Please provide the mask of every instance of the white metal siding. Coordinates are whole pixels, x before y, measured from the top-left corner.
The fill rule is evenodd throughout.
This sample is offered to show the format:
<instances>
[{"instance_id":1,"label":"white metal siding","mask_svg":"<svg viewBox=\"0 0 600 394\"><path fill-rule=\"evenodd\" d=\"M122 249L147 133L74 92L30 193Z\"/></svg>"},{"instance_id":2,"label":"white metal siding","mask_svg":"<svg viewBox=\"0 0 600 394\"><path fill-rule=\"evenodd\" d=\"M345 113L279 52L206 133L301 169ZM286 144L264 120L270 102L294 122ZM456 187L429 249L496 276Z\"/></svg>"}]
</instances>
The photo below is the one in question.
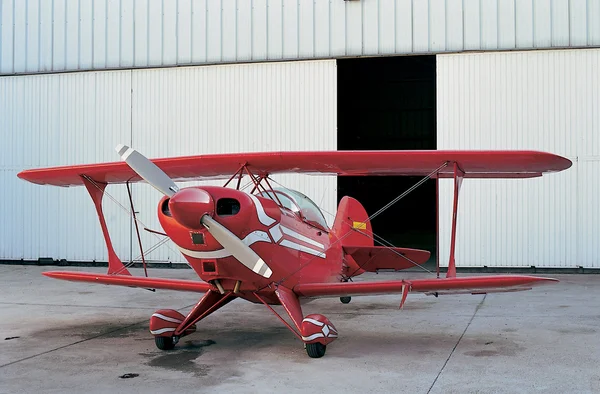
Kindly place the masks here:
<instances>
[{"instance_id":1,"label":"white metal siding","mask_svg":"<svg viewBox=\"0 0 600 394\"><path fill-rule=\"evenodd\" d=\"M0 134L4 142L0 152L1 199L6 202L0 208L0 231L3 241L0 245L0 259L36 259L40 257L86 261L106 261L106 250L93 205L84 188L61 188L33 185L17 178L15 174L26 168L112 161L119 160L113 148L119 143L130 143L150 157L160 157L206 153L287 150L336 150L336 61L305 62L196 67L159 70L118 71L11 77L0 78ZM130 222L127 213L119 204L129 209L125 186L109 186L107 190L118 202L105 195L104 208L117 253L125 260L138 255L137 241L132 243ZM303 191L330 212L335 212L336 177L284 176L275 178L286 185ZM133 192L140 219L151 228L160 229L156 217L156 208L160 195L146 184L135 186ZM172 245L162 247L151 255L151 259L182 261ZM159 240L144 231L144 244L147 249Z\"/></svg>"},{"instance_id":2,"label":"white metal siding","mask_svg":"<svg viewBox=\"0 0 600 394\"><path fill-rule=\"evenodd\" d=\"M325 61L251 64L145 70L133 72L133 112L132 145L150 157L178 156L195 154L249 152L256 151L337 150L337 77L335 60ZM336 213L336 178L328 176L285 175L273 176L275 180L290 188L300 190L329 212ZM147 184L134 185L135 203L140 219L152 228L159 228L156 212L160 194ZM175 247L165 246L151 254L149 258L155 260L183 261L182 257ZM143 239L144 248L156 244L161 238L145 233ZM332 225L333 216L325 216ZM206 183L222 185L223 181Z\"/></svg>"},{"instance_id":3,"label":"white metal siding","mask_svg":"<svg viewBox=\"0 0 600 394\"><path fill-rule=\"evenodd\" d=\"M0 0L0 74L218 63L340 57L346 56L453 52L469 50L501 50L600 45L600 0L364 0L356 1L330 0L152 0Z\"/></svg>"},{"instance_id":4,"label":"white metal siding","mask_svg":"<svg viewBox=\"0 0 600 394\"><path fill-rule=\"evenodd\" d=\"M94 207L84 188L41 187L18 179L16 174L23 169L80 163L90 163L115 160L114 147L116 141L129 139L131 118L130 71L87 73L0 78L0 133L3 143L0 149L0 162L1 180L0 197L4 202L0 208L0 233L2 237L0 244L0 259L36 259L40 257L49 257L72 260L106 260L106 251ZM114 236L117 253L128 253L129 233L129 220L110 205L105 203L108 225ZM122 191L109 186L108 191L121 199L126 198Z\"/></svg>"},{"instance_id":5,"label":"white metal siding","mask_svg":"<svg viewBox=\"0 0 600 394\"><path fill-rule=\"evenodd\" d=\"M466 180L463 184L459 206L457 265L474 266L600 267L600 210L598 205L600 158L600 79L598 71L600 64L600 49L527 52L439 55L437 59L438 149L530 149L546 151L565 156L573 161L573 166L564 172L535 179L511 180ZM441 181L440 204L440 241L441 263L447 264L449 241L452 195L452 181Z\"/></svg>"}]
</instances>

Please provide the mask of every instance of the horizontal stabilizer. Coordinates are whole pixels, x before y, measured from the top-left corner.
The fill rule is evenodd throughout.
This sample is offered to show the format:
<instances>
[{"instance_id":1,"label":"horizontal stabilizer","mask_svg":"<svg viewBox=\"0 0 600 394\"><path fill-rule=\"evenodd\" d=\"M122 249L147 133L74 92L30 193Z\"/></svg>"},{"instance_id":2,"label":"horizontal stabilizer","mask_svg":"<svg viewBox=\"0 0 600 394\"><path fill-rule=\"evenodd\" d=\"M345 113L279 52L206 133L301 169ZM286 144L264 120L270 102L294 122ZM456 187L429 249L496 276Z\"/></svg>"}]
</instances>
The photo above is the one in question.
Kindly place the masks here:
<instances>
[{"instance_id":1,"label":"horizontal stabilizer","mask_svg":"<svg viewBox=\"0 0 600 394\"><path fill-rule=\"evenodd\" d=\"M111 275L71 271L51 271L42 273L47 277L64 280L79 282L97 283L99 284L146 288L171 290L203 293L209 290L217 290L212 286L206 282L187 280L140 277L120 275Z\"/></svg>"},{"instance_id":2,"label":"horizontal stabilizer","mask_svg":"<svg viewBox=\"0 0 600 394\"><path fill-rule=\"evenodd\" d=\"M535 286L559 281L555 279L530 276L508 275L498 275L496 276L479 276L444 278L368 282L346 282L299 284L294 287L294 292L301 297L334 297L360 295L380 295L402 293L403 287L408 286L411 292L447 294L461 294L468 293L475 294L527 290Z\"/></svg>"},{"instance_id":3,"label":"horizontal stabilizer","mask_svg":"<svg viewBox=\"0 0 600 394\"><path fill-rule=\"evenodd\" d=\"M429 251L405 248L390 248L382 246L345 246L343 248L345 253L352 257L361 270L369 272L375 272L379 270L401 270L417 266L424 263L429 259L430 255Z\"/></svg>"}]
</instances>

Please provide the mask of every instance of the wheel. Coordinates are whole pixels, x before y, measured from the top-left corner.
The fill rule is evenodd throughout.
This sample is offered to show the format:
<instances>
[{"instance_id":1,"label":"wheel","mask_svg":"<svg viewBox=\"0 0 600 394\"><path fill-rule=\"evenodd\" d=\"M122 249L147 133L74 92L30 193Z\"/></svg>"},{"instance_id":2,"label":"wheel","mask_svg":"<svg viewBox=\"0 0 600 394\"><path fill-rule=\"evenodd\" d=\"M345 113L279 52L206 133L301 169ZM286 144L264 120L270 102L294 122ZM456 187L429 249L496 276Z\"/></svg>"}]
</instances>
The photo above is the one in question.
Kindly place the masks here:
<instances>
[{"instance_id":1,"label":"wheel","mask_svg":"<svg viewBox=\"0 0 600 394\"><path fill-rule=\"evenodd\" d=\"M320 358L324 356L326 351L326 345L316 342L318 343L312 343L306 344L306 349L307 353L310 358Z\"/></svg>"},{"instance_id":2,"label":"wheel","mask_svg":"<svg viewBox=\"0 0 600 394\"><path fill-rule=\"evenodd\" d=\"M172 350L175 346L176 342L173 337L156 336L155 339L155 343L158 349L163 350Z\"/></svg>"},{"instance_id":3,"label":"wheel","mask_svg":"<svg viewBox=\"0 0 600 394\"><path fill-rule=\"evenodd\" d=\"M351 299L351 296L342 296L341 298L340 296L340 300L343 304L347 304L350 303Z\"/></svg>"}]
</instances>

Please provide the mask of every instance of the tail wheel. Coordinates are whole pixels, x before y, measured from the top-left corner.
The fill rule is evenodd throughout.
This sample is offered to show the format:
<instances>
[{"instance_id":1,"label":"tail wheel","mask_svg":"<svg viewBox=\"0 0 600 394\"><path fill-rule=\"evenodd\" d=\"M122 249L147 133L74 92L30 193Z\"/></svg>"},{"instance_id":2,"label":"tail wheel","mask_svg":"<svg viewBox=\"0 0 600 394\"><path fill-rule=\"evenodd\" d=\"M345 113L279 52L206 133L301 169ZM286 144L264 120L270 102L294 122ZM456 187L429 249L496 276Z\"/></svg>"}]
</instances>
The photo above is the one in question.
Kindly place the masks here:
<instances>
[{"instance_id":1,"label":"tail wheel","mask_svg":"<svg viewBox=\"0 0 600 394\"><path fill-rule=\"evenodd\" d=\"M351 296L342 296L341 298L340 296L340 300L343 304L347 304L350 303L351 299Z\"/></svg>"},{"instance_id":2,"label":"tail wheel","mask_svg":"<svg viewBox=\"0 0 600 394\"><path fill-rule=\"evenodd\" d=\"M155 343L158 349L163 350L172 350L175 346L176 342L175 337L156 336L155 339Z\"/></svg>"},{"instance_id":3,"label":"tail wheel","mask_svg":"<svg viewBox=\"0 0 600 394\"><path fill-rule=\"evenodd\" d=\"M317 342L315 343L310 343L306 344L306 349L307 353L310 358L320 358L324 356L326 351L326 345Z\"/></svg>"}]
</instances>

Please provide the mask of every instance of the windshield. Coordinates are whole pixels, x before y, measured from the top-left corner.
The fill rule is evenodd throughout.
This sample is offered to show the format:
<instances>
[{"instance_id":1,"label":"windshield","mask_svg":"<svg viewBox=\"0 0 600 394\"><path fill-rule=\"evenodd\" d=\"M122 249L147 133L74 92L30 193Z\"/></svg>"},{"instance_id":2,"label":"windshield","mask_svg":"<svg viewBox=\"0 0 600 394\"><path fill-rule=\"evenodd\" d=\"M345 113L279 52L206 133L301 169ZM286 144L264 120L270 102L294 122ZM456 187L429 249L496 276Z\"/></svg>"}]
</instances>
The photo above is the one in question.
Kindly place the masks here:
<instances>
[{"instance_id":1,"label":"windshield","mask_svg":"<svg viewBox=\"0 0 600 394\"><path fill-rule=\"evenodd\" d=\"M297 213L299 212L305 220L311 223L315 224L327 231L328 228L326 221L322 213L318 207L313 201L303 194L294 190L282 188L277 188L273 191L276 193L277 197L283 206ZM278 200L273 196L273 192L269 191L268 193L261 193L262 196L270 198L275 201Z\"/></svg>"}]
</instances>

